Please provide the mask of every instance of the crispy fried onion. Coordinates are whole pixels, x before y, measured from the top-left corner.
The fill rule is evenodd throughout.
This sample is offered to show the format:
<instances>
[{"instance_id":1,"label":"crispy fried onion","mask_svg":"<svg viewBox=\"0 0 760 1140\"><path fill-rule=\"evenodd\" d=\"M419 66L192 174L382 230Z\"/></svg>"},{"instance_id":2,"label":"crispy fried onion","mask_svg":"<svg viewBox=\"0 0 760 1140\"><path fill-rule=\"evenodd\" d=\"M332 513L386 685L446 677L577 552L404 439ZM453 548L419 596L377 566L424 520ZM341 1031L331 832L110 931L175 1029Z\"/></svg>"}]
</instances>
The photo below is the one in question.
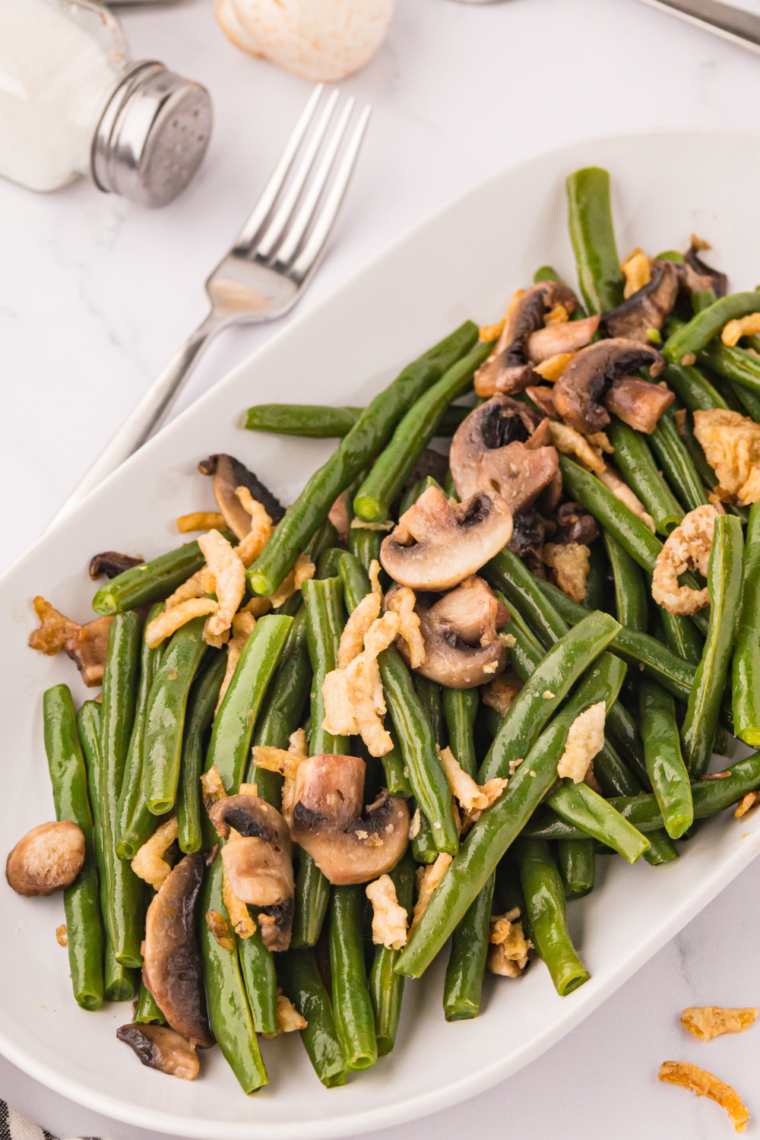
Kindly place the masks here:
<instances>
[{"instance_id":1,"label":"crispy fried onion","mask_svg":"<svg viewBox=\"0 0 760 1140\"><path fill-rule=\"evenodd\" d=\"M553 571L551 577L554 583L569 597L578 604L584 600L587 590L587 582L590 566L590 550L588 546L573 542L568 543L545 543L542 548L541 555L542 562Z\"/></svg>"},{"instance_id":2,"label":"crispy fried onion","mask_svg":"<svg viewBox=\"0 0 760 1140\"><path fill-rule=\"evenodd\" d=\"M283 774L284 778L281 813L290 828L293 808L295 801L295 789L298 767L302 761L307 758L308 752L306 737L304 730L300 728L289 736L289 747L287 751L268 746L254 746L252 751L254 763L258 767Z\"/></svg>"},{"instance_id":3,"label":"crispy fried onion","mask_svg":"<svg viewBox=\"0 0 760 1140\"><path fill-rule=\"evenodd\" d=\"M563 753L558 765L558 777L569 777L576 783L583 782L591 762L604 745L604 730L606 715L606 703L602 700L588 708L575 719L570 727Z\"/></svg>"},{"instance_id":4,"label":"crispy fried onion","mask_svg":"<svg viewBox=\"0 0 760 1140\"><path fill-rule=\"evenodd\" d=\"M559 421L549 420L549 430L552 444L562 454L576 457L592 471L598 474L605 472L605 463L600 454L581 433L574 428Z\"/></svg>"},{"instance_id":5,"label":"crispy fried onion","mask_svg":"<svg viewBox=\"0 0 760 1140\"><path fill-rule=\"evenodd\" d=\"M621 265L622 272L625 278L624 299L628 299L651 281L651 269L649 259L640 248L636 248Z\"/></svg>"},{"instance_id":6,"label":"crispy fried onion","mask_svg":"<svg viewBox=\"0 0 760 1140\"><path fill-rule=\"evenodd\" d=\"M208 772L203 773L200 778L204 808L208 812L213 804L224 798L226 798L227 794L217 768L215 765L210 768Z\"/></svg>"},{"instance_id":7,"label":"crispy fried onion","mask_svg":"<svg viewBox=\"0 0 760 1140\"><path fill-rule=\"evenodd\" d=\"M704 450L708 463L714 468L722 495L744 507L760 500L760 426L750 418L730 410L716 408L694 413L694 434Z\"/></svg>"},{"instance_id":8,"label":"crispy fried onion","mask_svg":"<svg viewBox=\"0 0 760 1140\"><path fill-rule=\"evenodd\" d=\"M604 471L598 473L601 482L626 506L642 521L654 535L656 529L655 524L652 518L646 511L645 507L631 489L611 468L607 467Z\"/></svg>"},{"instance_id":9,"label":"crispy fried onion","mask_svg":"<svg viewBox=\"0 0 760 1140\"><path fill-rule=\"evenodd\" d=\"M164 612L174 609L184 602L194 598L200 598L214 590L214 577L205 565L176 589L166 600L164 607Z\"/></svg>"},{"instance_id":10,"label":"crispy fried onion","mask_svg":"<svg viewBox=\"0 0 760 1140\"><path fill-rule=\"evenodd\" d=\"M525 938L522 923L518 921L520 913L519 908L515 908L502 916L492 916L489 940L491 947L488 958L488 970L496 975L516 978L528 963L528 951L533 944Z\"/></svg>"},{"instance_id":11,"label":"crispy fried onion","mask_svg":"<svg viewBox=\"0 0 760 1140\"><path fill-rule=\"evenodd\" d=\"M277 986L276 997L276 1006L275 1013L277 1025L276 1034L262 1033L264 1039L271 1040L283 1033L287 1033L305 1029L309 1023L301 1015L287 996Z\"/></svg>"},{"instance_id":12,"label":"crispy fried onion","mask_svg":"<svg viewBox=\"0 0 760 1140\"><path fill-rule=\"evenodd\" d=\"M222 891L223 901L229 915L230 921L234 930L241 939L249 939L256 931L256 926L249 913L247 905L235 895L226 873L223 870L223 878ZM229 842L235 842L235 836L240 841L240 836L231 828Z\"/></svg>"},{"instance_id":13,"label":"crispy fried onion","mask_svg":"<svg viewBox=\"0 0 760 1140\"><path fill-rule=\"evenodd\" d=\"M427 866L418 868L416 878L418 894L414 907L412 923L409 929L410 936L420 921L431 899L434 892L446 873L452 861L452 856L446 853L440 853L434 863Z\"/></svg>"},{"instance_id":14,"label":"crispy fried onion","mask_svg":"<svg viewBox=\"0 0 760 1140\"><path fill-rule=\"evenodd\" d=\"M371 592L362 599L349 616L340 639L338 655L338 669L345 669L363 650L365 636L372 624L380 615L382 604L382 590L379 580L379 561L373 560L370 567Z\"/></svg>"},{"instance_id":15,"label":"crispy fried onion","mask_svg":"<svg viewBox=\"0 0 760 1140\"><path fill-rule=\"evenodd\" d=\"M393 594L389 602L389 610L399 615L399 635L406 643L409 651L411 668L415 669L424 664L427 656L424 639L421 633L419 617L415 611L416 601L416 595L410 587L401 586Z\"/></svg>"},{"instance_id":16,"label":"crispy fried onion","mask_svg":"<svg viewBox=\"0 0 760 1140\"><path fill-rule=\"evenodd\" d=\"M280 585L275 593L271 595L270 600L273 608L277 608L295 594L302 586L305 581L313 579L316 569L314 562L306 554L302 553L298 557L296 564Z\"/></svg>"},{"instance_id":17,"label":"crispy fried onion","mask_svg":"<svg viewBox=\"0 0 760 1140\"><path fill-rule=\"evenodd\" d=\"M41 596L36 596L32 602L41 626L30 635L29 642L30 647L52 657L62 649L75 662L86 686L91 687L99 685L102 681L110 627L113 617L100 617L82 626L63 615Z\"/></svg>"},{"instance_id":18,"label":"crispy fried onion","mask_svg":"<svg viewBox=\"0 0 760 1140\"><path fill-rule=\"evenodd\" d=\"M672 614L690 615L709 604L708 588L697 590L690 587L679 585L678 576L689 570L697 570L705 576L707 572L715 519L718 513L714 506L703 505L688 513L667 538L656 560L652 580L652 594L654 601Z\"/></svg>"},{"instance_id":19,"label":"crispy fried onion","mask_svg":"<svg viewBox=\"0 0 760 1140\"><path fill-rule=\"evenodd\" d=\"M216 713L219 710L235 671L243 649L255 626L256 619L251 612L242 611L234 615L232 622L232 636L228 644L226 667L216 707Z\"/></svg>"},{"instance_id":20,"label":"crispy fried onion","mask_svg":"<svg viewBox=\"0 0 760 1140\"><path fill-rule=\"evenodd\" d=\"M163 858L166 852L177 838L178 834L178 822L175 816L160 825L156 831L139 849L131 862L131 867L134 873L152 886L155 890L159 890L170 874L172 868Z\"/></svg>"},{"instance_id":21,"label":"crispy fried onion","mask_svg":"<svg viewBox=\"0 0 760 1140\"><path fill-rule=\"evenodd\" d=\"M147 626L145 632L145 640L149 648L154 649L181 627L195 618L208 614L215 614L219 603L211 599L200 597L185 600L167 610L166 608L151 622Z\"/></svg>"},{"instance_id":22,"label":"crispy fried onion","mask_svg":"<svg viewBox=\"0 0 760 1140\"><path fill-rule=\"evenodd\" d=\"M689 1007L682 1012L681 1021L685 1028L698 1040L707 1041L721 1035L743 1032L753 1024L760 1011L757 1007L727 1008L708 1006L706 1007Z\"/></svg>"},{"instance_id":23,"label":"crispy fried onion","mask_svg":"<svg viewBox=\"0 0 760 1140\"><path fill-rule=\"evenodd\" d=\"M737 819L741 818L760 801L760 792L754 791L746 794L739 803L735 810L734 815Z\"/></svg>"},{"instance_id":24,"label":"crispy fried onion","mask_svg":"<svg viewBox=\"0 0 760 1140\"><path fill-rule=\"evenodd\" d=\"M736 1091L712 1074L690 1063L668 1061L661 1065L658 1075L659 1080L678 1085L692 1091L698 1096L706 1096L725 1109L737 1132L743 1132L749 1117L749 1113Z\"/></svg>"},{"instance_id":25,"label":"crispy fried onion","mask_svg":"<svg viewBox=\"0 0 760 1140\"><path fill-rule=\"evenodd\" d=\"M224 517L219 513L208 511L198 511L176 518L176 525L179 533L186 533L197 531L215 529L219 530L225 527Z\"/></svg>"},{"instance_id":26,"label":"crispy fried onion","mask_svg":"<svg viewBox=\"0 0 760 1140\"><path fill-rule=\"evenodd\" d=\"M399 904L394 883L388 874L384 874L366 886L366 894L373 906L372 933L373 942L391 949L399 950L407 943L407 927L408 917L405 908Z\"/></svg>"},{"instance_id":27,"label":"crispy fried onion","mask_svg":"<svg viewBox=\"0 0 760 1140\"><path fill-rule=\"evenodd\" d=\"M209 930L219 945L224 949L228 951L232 951L235 945L234 938L227 920L219 911L213 910L209 910L205 916L206 923Z\"/></svg>"},{"instance_id":28,"label":"crispy fried onion","mask_svg":"<svg viewBox=\"0 0 760 1140\"><path fill-rule=\"evenodd\" d=\"M736 345L743 336L760 334L760 313L751 313L739 319L730 320L723 328L721 335L722 344L732 347Z\"/></svg>"},{"instance_id":29,"label":"crispy fried onion","mask_svg":"<svg viewBox=\"0 0 760 1140\"><path fill-rule=\"evenodd\" d=\"M271 537L273 530L271 518L262 504L253 498L246 486L236 488L236 495L242 507L251 517L251 523L249 532L241 541L236 549L237 554L244 566L249 567L261 553Z\"/></svg>"},{"instance_id":30,"label":"crispy fried onion","mask_svg":"<svg viewBox=\"0 0 760 1140\"><path fill-rule=\"evenodd\" d=\"M219 605L217 609L207 622L207 631L210 636L217 636L228 630L245 594L245 568L231 543L217 531L213 530L199 537L198 543L206 559L208 570L214 575L215 587Z\"/></svg>"},{"instance_id":31,"label":"crispy fried onion","mask_svg":"<svg viewBox=\"0 0 760 1140\"><path fill-rule=\"evenodd\" d=\"M561 376L575 355L575 352L560 352L533 366L533 371L535 372L548 382L553 383Z\"/></svg>"},{"instance_id":32,"label":"crispy fried onion","mask_svg":"<svg viewBox=\"0 0 760 1140\"><path fill-rule=\"evenodd\" d=\"M512 669L508 669L499 676L480 689L480 693L483 703L496 710L502 718L506 715L514 700L523 687L523 682Z\"/></svg>"},{"instance_id":33,"label":"crispy fried onion","mask_svg":"<svg viewBox=\"0 0 760 1140\"><path fill-rule=\"evenodd\" d=\"M373 622L364 638L364 649L345 669L337 668L326 675L322 689L325 707L324 729L334 735L360 735L372 756L381 757L393 748L392 740L382 721L386 708L377 658L395 639L399 631L400 620L398 614L387 612Z\"/></svg>"},{"instance_id":34,"label":"crispy fried onion","mask_svg":"<svg viewBox=\"0 0 760 1140\"><path fill-rule=\"evenodd\" d=\"M466 819L472 823L479 819L483 812L497 800L507 785L507 779L495 777L481 786L464 771L449 748L438 749L439 757L453 794L461 806Z\"/></svg>"}]
</instances>

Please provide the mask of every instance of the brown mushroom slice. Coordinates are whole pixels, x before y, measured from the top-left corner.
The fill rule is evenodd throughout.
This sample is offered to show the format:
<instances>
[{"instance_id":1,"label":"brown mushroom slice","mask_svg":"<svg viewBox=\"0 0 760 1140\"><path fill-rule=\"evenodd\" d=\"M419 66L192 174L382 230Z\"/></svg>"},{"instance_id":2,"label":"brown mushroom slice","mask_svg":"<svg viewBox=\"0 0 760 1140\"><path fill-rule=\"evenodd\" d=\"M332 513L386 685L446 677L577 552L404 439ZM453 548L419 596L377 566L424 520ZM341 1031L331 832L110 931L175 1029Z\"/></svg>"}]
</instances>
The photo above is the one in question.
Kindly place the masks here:
<instances>
[{"instance_id":1,"label":"brown mushroom slice","mask_svg":"<svg viewBox=\"0 0 760 1140\"><path fill-rule=\"evenodd\" d=\"M142 1064L171 1076L186 1080L195 1080L199 1071L199 1063L195 1046L173 1030L161 1025L132 1023L122 1026L116 1032L117 1039L129 1045L133 1050Z\"/></svg>"},{"instance_id":2,"label":"brown mushroom slice","mask_svg":"<svg viewBox=\"0 0 760 1140\"><path fill-rule=\"evenodd\" d=\"M213 487L215 499L228 527L238 539L242 539L248 534L251 524L251 517L241 504L236 493L238 487L243 486L248 489L252 497L262 504L269 515L273 523L278 523L285 514L285 508L263 483L238 460L228 454L215 454L198 464L198 468L201 474L213 476Z\"/></svg>"},{"instance_id":3,"label":"brown mushroom slice","mask_svg":"<svg viewBox=\"0 0 760 1140\"><path fill-rule=\"evenodd\" d=\"M113 617L107 616L97 618L83 626L62 614L41 596L36 596L33 603L40 625L29 637L29 646L52 657L62 650L76 663L85 684L90 688L99 685L102 680L107 650L109 630Z\"/></svg>"},{"instance_id":4,"label":"brown mushroom slice","mask_svg":"<svg viewBox=\"0 0 760 1140\"><path fill-rule=\"evenodd\" d=\"M651 376L658 376L665 366L664 358L654 349L620 337L600 341L581 350L573 359L555 384L553 391L554 402L557 412L568 425L585 434L592 434L604 428L610 421L609 414L601 402L607 388L616 381L631 374L643 366L649 366Z\"/></svg>"},{"instance_id":5,"label":"brown mushroom slice","mask_svg":"<svg viewBox=\"0 0 760 1140\"><path fill-rule=\"evenodd\" d=\"M205 857L201 852L186 855L174 868L148 907L145 938L143 945L143 980L172 1029L197 1047L210 1048L215 1042L208 1020L202 963L198 944L196 906L205 868Z\"/></svg>"},{"instance_id":6,"label":"brown mushroom slice","mask_svg":"<svg viewBox=\"0 0 760 1140\"><path fill-rule=\"evenodd\" d=\"M85 837L78 825L70 821L60 821L41 824L30 830L16 845L8 856L6 867L6 878L13 890L24 897L47 896L71 886L83 865L85 857Z\"/></svg>"},{"instance_id":7,"label":"brown mushroom slice","mask_svg":"<svg viewBox=\"0 0 760 1140\"><path fill-rule=\"evenodd\" d=\"M230 827L236 833L222 849L222 861L232 889L238 899L247 904L263 907L282 904L293 899L294 887L290 835L285 821L279 812L265 801L253 795L244 794L223 798L213 805L209 812L209 818L220 836L229 835Z\"/></svg>"},{"instance_id":8,"label":"brown mushroom slice","mask_svg":"<svg viewBox=\"0 0 760 1140\"><path fill-rule=\"evenodd\" d=\"M610 338L624 338L644 344L649 344L648 330L653 329L659 331L672 310L678 294L679 282L674 265L668 261L654 260L651 265L652 276L650 281L621 304L601 316L602 323Z\"/></svg>"},{"instance_id":9,"label":"brown mushroom slice","mask_svg":"<svg viewBox=\"0 0 760 1140\"><path fill-rule=\"evenodd\" d=\"M498 394L468 415L453 437L449 458L450 468L458 494L462 500L481 491L499 494L506 502L514 516L528 507L553 480L558 470L558 456L555 447L541 445L541 440L548 438L548 420L541 418L540 413L502 394Z\"/></svg>"},{"instance_id":10,"label":"brown mushroom slice","mask_svg":"<svg viewBox=\"0 0 760 1140\"><path fill-rule=\"evenodd\" d=\"M578 302L571 290L561 282L550 281L535 284L514 301L510 308L504 328L494 349L486 361L476 373L474 379L475 391L479 396L490 397L496 392L518 392L534 381L534 372L527 356L529 340L532 334L543 328L545 315L558 303L563 304L569 314L575 310Z\"/></svg>"},{"instance_id":11,"label":"brown mushroom slice","mask_svg":"<svg viewBox=\"0 0 760 1140\"><path fill-rule=\"evenodd\" d=\"M648 382L637 377L627 376L613 383L605 395L604 402L607 409L634 429L649 434L653 432L661 415L673 402L676 396L669 389Z\"/></svg>"},{"instance_id":12,"label":"brown mushroom slice","mask_svg":"<svg viewBox=\"0 0 760 1140\"><path fill-rule=\"evenodd\" d=\"M106 576L109 580L134 567L145 562L140 556L133 557L129 555L112 551L106 551L93 556L88 567L88 572L91 579L95 580L101 576Z\"/></svg>"},{"instance_id":13,"label":"brown mushroom slice","mask_svg":"<svg viewBox=\"0 0 760 1140\"><path fill-rule=\"evenodd\" d=\"M554 542L566 544L573 543L589 546L599 535L599 530L595 518L578 503L571 501L562 504L557 511L556 516L557 531Z\"/></svg>"},{"instance_id":14,"label":"brown mushroom slice","mask_svg":"<svg viewBox=\"0 0 760 1140\"><path fill-rule=\"evenodd\" d=\"M525 391L528 396L549 419L556 419L558 418L553 398L553 388L546 386L529 386Z\"/></svg>"},{"instance_id":15,"label":"brown mushroom slice","mask_svg":"<svg viewBox=\"0 0 760 1140\"><path fill-rule=\"evenodd\" d=\"M555 528L555 524L543 517L535 507L528 507L513 517L513 533L508 548L519 557L523 559L530 555L540 560L541 551L547 536L551 537Z\"/></svg>"},{"instance_id":16,"label":"brown mushroom slice","mask_svg":"<svg viewBox=\"0 0 760 1140\"><path fill-rule=\"evenodd\" d=\"M508 505L500 495L480 491L459 504L451 504L437 487L430 487L402 517L393 532L383 540L379 558L386 572L396 581L417 590L440 590L449 589L473 574L508 543L512 532L512 516Z\"/></svg>"},{"instance_id":17,"label":"brown mushroom slice","mask_svg":"<svg viewBox=\"0 0 760 1140\"><path fill-rule=\"evenodd\" d=\"M599 325L601 317L597 314L580 320L551 325L532 333L528 340L527 353L529 360L536 365L558 354L575 352L589 344Z\"/></svg>"},{"instance_id":18,"label":"brown mushroom slice","mask_svg":"<svg viewBox=\"0 0 760 1140\"><path fill-rule=\"evenodd\" d=\"M400 797L390 797L384 790L373 804L362 811L365 765L360 758L327 754L309 758L301 763L296 774L291 836L311 857L324 875L334 885L358 884L368 882L393 869L401 858L408 844L409 813L406 801Z\"/></svg>"},{"instance_id":19,"label":"brown mushroom slice","mask_svg":"<svg viewBox=\"0 0 760 1140\"><path fill-rule=\"evenodd\" d=\"M281 904L269 906L259 911L258 919L263 943L271 952L279 952L287 950L290 945L294 913L294 899L290 898Z\"/></svg>"},{"instance_id":20,"label":"brown mushroom slice","mask_svg":"<svg viewBox=\"0 0 760 1140\"><path fill-rule=\"evenodd\" d=\"M715 293L716 299L725 296L728 290L728 280L725 274L707 265L699 256L699 251L707 247L692 237L692 245L686 254L683 262L674 263L674 267L683 290L690 296L697 292L710 290Z\"/></svg>"},{"instance_id":21,"label":"brown mushroom slice","mask_svg":"<svg viewBox=\"0 0 760 1140\"><path fill-rule=\"evenodd\" d=\"M424 663L414 671L449 688L472 688L494 678L506 666L506 652L498 637L498 631L509 621L509 614L482 578L474 576L427 608L419 600L415 610L420 619L420 629L425 643L426 657ZM410 661L407 645L401 638L397 644L408 665Z\"/></svg>"}]
</instances>

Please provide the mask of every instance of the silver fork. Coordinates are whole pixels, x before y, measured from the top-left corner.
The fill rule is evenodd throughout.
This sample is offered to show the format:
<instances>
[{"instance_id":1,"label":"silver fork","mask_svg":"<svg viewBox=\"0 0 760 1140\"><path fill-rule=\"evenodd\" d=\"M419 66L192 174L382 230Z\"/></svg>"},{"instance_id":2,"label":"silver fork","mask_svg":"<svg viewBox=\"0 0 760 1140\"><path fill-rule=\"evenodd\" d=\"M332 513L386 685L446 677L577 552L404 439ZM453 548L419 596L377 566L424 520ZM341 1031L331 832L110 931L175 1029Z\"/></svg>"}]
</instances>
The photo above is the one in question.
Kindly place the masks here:
<instances>
[{"instance_id":1,"label":"silver fork","mask_svg":"<svg viewBox=\"0 0 760 1140\"><path fill-rule=\"evenodd\" d=\"M339 156L356 100L347 99L328 138L328 132L340 95L336 89L323 101L324 85L318 85L313 92L261 196L230 249L207 279L205 287L211 303L210 313L151 386L51 522L62 518L156 432L202 352L219 332L232 324L269 322L278 319L293 307L314 271L335 222L353 172L372 110L365 105Z\"/></svg>"}]
</instances>

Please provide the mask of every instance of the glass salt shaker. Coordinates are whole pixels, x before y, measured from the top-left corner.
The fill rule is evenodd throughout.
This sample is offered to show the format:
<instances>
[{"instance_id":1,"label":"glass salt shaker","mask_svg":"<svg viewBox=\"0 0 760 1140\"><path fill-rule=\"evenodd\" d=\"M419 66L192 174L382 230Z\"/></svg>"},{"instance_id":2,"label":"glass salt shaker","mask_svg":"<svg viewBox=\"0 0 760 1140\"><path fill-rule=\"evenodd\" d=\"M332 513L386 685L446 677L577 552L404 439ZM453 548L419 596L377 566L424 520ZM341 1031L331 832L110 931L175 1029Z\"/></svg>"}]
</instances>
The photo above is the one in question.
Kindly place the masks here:
<instances>
[{"instance_id":1,"label":"glass salt shaker","mask_svg":"<svg viewBox=\"0 0 760 1140\"><path fill-rule=\"evenodd\" d=\"M173 72L157 61L131 61L121 26L109 11L89 0L0 0L0 175L35 191L55 191L82 174L89 175L101 191L118 193L139 204L152 207L165 205L181 193L197 171L208 145L212 123L211 100L204 87Z\"/></svg>"}]
</instances>

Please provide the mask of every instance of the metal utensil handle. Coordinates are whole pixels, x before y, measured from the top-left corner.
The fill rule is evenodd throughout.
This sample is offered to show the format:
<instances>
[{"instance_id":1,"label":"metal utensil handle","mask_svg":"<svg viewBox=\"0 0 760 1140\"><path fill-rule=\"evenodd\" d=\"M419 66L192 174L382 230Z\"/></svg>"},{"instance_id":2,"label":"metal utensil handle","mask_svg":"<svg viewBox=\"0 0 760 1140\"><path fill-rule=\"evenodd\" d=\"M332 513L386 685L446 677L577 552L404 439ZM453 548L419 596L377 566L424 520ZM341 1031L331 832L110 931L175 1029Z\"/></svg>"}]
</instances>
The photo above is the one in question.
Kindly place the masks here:
<instances>
[{"instance_id":1,"label":"metal utensil handle","mask_svg":"<svg viewBox=\"0 0 760 1140\"><path fill-rule=\"evenodd\" d=\"M149 388L137 405L51 521L50 526L65 516L109 475L145 443L155 433L205 347L223 324L210 315L191 336Z\"/></svg>"},{"instance_id":2,"label":"metal utensil handle","mask_svg":"<svg viewBox=\"0 0 760 1140\"><path fill-rule=\"evenodd\" d=\"M760 17L750 12L722 3L717 0L641 0L646 4L709 31L729 41L760 54Z\"/></svg>"}]
</instances>

